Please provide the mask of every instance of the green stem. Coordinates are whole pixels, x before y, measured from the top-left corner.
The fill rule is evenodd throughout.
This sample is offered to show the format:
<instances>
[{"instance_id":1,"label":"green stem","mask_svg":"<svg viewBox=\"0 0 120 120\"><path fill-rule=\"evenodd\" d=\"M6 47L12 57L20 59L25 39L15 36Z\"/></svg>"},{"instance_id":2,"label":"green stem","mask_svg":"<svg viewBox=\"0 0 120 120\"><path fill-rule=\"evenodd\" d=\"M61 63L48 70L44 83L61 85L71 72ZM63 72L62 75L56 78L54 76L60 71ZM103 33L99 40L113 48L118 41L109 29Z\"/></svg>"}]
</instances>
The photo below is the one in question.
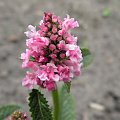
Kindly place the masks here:
<instances>
[{"instance_id":1,"label":"green stem","mask_svg":"<svg viewBox=\"0 0 120 120\"><path fill-rule=\"evenodd\" d=\"M59 99L58 90L56 89L57 90L53 90L52 93L53 102L54 108L54 120L58 120L59 118Z\"/></svg>"}]
</instances>

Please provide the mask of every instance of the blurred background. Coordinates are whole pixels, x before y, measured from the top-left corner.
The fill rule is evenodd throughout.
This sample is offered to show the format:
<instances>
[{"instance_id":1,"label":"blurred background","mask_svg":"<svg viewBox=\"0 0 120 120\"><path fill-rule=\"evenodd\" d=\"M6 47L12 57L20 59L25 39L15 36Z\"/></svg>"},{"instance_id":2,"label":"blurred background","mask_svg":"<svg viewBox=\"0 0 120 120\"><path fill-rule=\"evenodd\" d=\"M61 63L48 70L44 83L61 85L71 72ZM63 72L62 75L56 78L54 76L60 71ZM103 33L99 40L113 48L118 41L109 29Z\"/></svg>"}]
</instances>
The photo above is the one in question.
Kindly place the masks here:
<instances>
[{"instance_id":1,"label":"blurred background","mask_svg":"<svg viewBox=\"0 0 120 120\"><path fill-rule=\"evenodd\" d=\"M84 46L90 49L93 55L93 62L87 69L83 69L81 77L74 80L72 86L72 92L76 100L77 114L77 120L120 120L120 0L0 0L0 105L14 103L22 104L24 105L23 109L27 110L27 105L26 101L28 94L28 90L21 86L21 82L25 74L25 71L21 69L21 62L19 59L21 52L25 51L25 41L26 37L23 33L26 29L29 24L37 25L42 18L44 11L50 11L55 13L63 18L66 14L70 14L70 16L76 18L80 24L80 28L75 29L73 32L79 38L78 42L80 46Z\"/></svg>"}]
</instances>

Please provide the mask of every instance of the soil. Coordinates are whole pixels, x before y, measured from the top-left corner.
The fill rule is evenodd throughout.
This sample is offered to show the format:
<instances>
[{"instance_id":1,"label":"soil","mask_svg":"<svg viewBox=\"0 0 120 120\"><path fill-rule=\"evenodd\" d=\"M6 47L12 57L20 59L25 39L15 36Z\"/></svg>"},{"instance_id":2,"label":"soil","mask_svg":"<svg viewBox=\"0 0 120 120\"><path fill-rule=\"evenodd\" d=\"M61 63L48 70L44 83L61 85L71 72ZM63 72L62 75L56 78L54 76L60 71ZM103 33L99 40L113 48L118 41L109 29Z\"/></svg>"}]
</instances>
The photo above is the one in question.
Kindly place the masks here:
<instances>
[{"instance_id":1,"label":"soil","mask_svg":"<svg viewBox=\"0 0 120 120\"><path fill-rule=\"evenodd\" d=\"M91 50L93 57L93 63L89 67L82 70L81 77L77 78L73 80L72 88L72 92L76 100L77 114L77 120L120 120L120 58L120 1L118 0L0 0L0 105L13 103L22 104L24 105L23 109L27 110L27 105L26 101L28 94L28 90L21 86L21 82L25 74L25 71L21 69L21 62L19 58L21 53L21 52L25 51L25 36L23 33L26 29L29 24L37 25L43 15L44 11L49 11L53 12L58 15L63 17L67 14L70 14L70 16L76 18L80 24L80 28L76 29L73 33L78 36L79 40L78 42L82 48L84 46ZM103 16L103 13L106 8L109 9L109 15ZM50 96L47 98L50 99Z\"/></svg>"}]
</instances>

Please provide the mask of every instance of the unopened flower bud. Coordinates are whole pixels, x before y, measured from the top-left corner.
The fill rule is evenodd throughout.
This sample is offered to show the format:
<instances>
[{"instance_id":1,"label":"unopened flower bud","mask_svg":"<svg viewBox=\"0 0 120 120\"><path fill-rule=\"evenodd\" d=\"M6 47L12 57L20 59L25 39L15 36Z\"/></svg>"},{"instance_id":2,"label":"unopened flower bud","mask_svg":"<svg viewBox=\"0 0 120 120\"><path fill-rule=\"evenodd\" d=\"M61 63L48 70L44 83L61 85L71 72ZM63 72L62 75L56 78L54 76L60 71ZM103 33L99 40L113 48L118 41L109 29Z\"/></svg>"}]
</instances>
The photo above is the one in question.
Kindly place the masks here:
<instances>
[{"instance_id":1,"label":"unopened flower bud","mask_svg":"<svg viewBox=\"0 0 120 120\"><path fill-rule=\"evenodd\" d=\"M50 35L53 33L49 32L47 34L48 36L52 36Z\"/></svg>"},{"instance_id":2,"label":"unopened flower bud","mask_svg":"<svg viewBox=\"0 0 120 120\"><path fill-rule=\"evenodd\" d=\"M26 113L20 111L16 111L6 120L29 120L26 114Z\"/></svg>"},{"instance_id":3,"label":"unopened flower bud","mask_svg":"<svg viewBox=\"0 0 120 120\"><path fill-rule=\"evenodd\" d=\"M62 40L62 37L58 37L57 39L58 41Z\"/></svg>"},{"instance_id":4,"label":"unopened flower bud","mask_svg":"<svg viewBox=\"0 0 120 120\"><path fill-rule=\"evenodd\" d=\"M65 54L63 53L61 53L60 56L61 58L65 58Z\"/></svg>"},{"instance_id":5,"label":"unopened flower bud","mask_svg":"<svg viewBox=\"0 0 120 120\"><path fill-rule=\"evenodd\" d=\"M56 33L57 32L57 28L55 27L53 27L52 30L53 33Z\"/></svg>"},{"instance_id":6,"label":"unopened flower bud","mask_svg":"<svg viewBox=\"0 0 120 120\"><path fill-rule=\"evenodd\" d=\"M56 49L56 46L53 44L52 43L49 47L50 50L52 51Z\"/></svg>"},{"instance_id":7,"label":"unopened flower bud","mask_svg":"<svg viewBox=\"0 0 120 120\"><path fill-rule=\"evenodd\" d=\"M52 27L51 26L51 23L49 21L47 24L48 28Z\"/></svg>"},{"instance_id":8,"label":"unopened flower bud","mask_svg":"<svg viewBox=\"0 0 120 120\"><path fill-rule=\"evenodd\" d=\"M52 34L50 37L50 39L55 41L57 39L58 35L56 35Z\"/></svg>"},{"instance_id":9,"label":"unopened flower bud","mask_svg":"<svg viewBox=\"0 0 120 120\"><path fill-rule=\"evenodd\" d=\"M54 14L52 17L52 22L55 22L53 23L57 22L57 18Z\"/></svg>"},{"instance_id":10,"label":"unopened flower bud","mask_svg":"<svg viewBox=\"0 0 120 120\"><path fill-rule=\"evenodd\" d=\"M58 58L57 57L56 54L51 54L50 57L54 59Z\"/></svg>"}]
</instances>

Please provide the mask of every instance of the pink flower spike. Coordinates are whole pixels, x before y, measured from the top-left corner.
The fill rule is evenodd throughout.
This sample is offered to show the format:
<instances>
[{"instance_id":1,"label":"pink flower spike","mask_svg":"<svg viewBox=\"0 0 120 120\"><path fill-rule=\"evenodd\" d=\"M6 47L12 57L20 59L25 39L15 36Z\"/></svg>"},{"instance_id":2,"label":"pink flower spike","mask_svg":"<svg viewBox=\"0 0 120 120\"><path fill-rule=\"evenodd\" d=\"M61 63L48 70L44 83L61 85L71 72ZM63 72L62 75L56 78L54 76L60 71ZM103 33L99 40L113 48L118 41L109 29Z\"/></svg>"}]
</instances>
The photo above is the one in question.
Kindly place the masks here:
<instances>
[{"instance_id":1,"label":"pink flower spike","mask_svg":"<svg viewBox=\"0 0 120 120\"><path fill-rule=\"evenodd\" d=\"M43 20L40 21L39 26L37 26L38 30L37 28L31 25L28 26L28 31L26 32L25 33L27 37L26 44L26 52L22 53L21 56L22 61L23 59L22 67L25 68L30 69L31 72L27 72L26 76L23 80L22 85L26 87L28 87L28 89L33 89L36 85L42 87L40 88L45 88L51 91L56 89L56 86L57 82L61 81L65 82L69 82L71 81L73 77L80 75L81 71L82 61L82 54L80 48L77 44L77 37L71 34L70 30L74 28L79 26L78 22L73 19L75 18L70 18L69 14L64 20L52 13L46 12L44 15Z\"/></svg>"}]
</instances>

